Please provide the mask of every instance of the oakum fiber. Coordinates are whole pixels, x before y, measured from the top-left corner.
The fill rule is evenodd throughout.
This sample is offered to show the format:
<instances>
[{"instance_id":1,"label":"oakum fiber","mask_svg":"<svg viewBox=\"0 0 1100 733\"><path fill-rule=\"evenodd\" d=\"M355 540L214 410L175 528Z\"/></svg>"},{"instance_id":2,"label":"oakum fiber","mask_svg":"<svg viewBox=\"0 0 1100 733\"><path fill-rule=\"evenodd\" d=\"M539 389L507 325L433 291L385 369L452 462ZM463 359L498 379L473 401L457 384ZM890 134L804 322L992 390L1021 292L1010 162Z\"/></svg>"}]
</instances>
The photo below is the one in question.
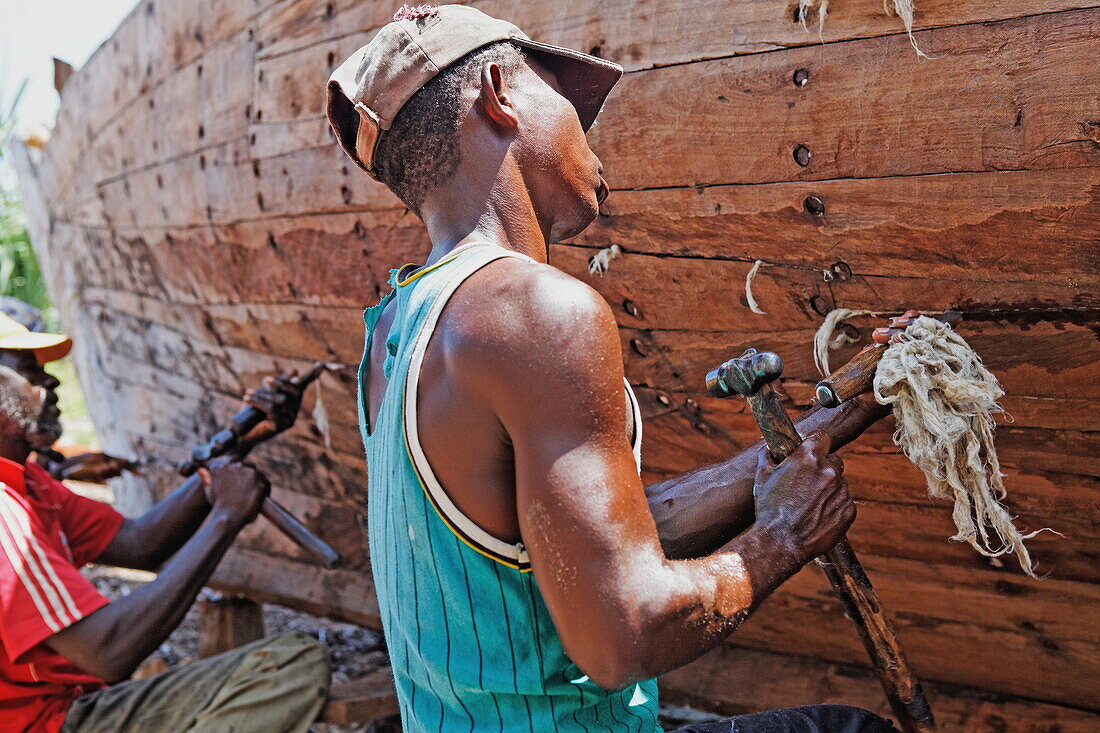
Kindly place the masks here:
<instances>
[{"instance_id":1,"label":"oakum fiber","mask_svg":"<svg viewBox=\"0 0 1100 733\"><path fill-rule=\"evenodd\" d=\"M912 33L915 9L913 0L883 0L884 11L889 15L896 15L902 20L910 41L916 51L921 56L928 58L918 47ZM805 27L810 8L817 7L818 15L818 29L820 34L823 30L825 21L828 14L829 0L799 0L798 18Z\"/></svg>"},{"instance_id":2,"label":"oakum fiber","mask_svg":"<svg viewBox=\"0 0 1100 733\"><path fill-rule=\"evenodd\" d=\"M993 438L995 413L1003 412L997 401L1005 394L995 376L982 363L980 358L960 336L944 323L924 316L917 318L896 341L887 348L875 373L874 392L878 403L892 406L897 426L894 439L908 457L925 475L930 496L954 501L953 517L958 533L951 539L968 542L980 553L990 558L1014 553L1027 575L1035 577L1025 540L1037 533L1024 535L1013 525L1013 518L1000 502L1006 495Z\"/></svg>"}]
</instances>

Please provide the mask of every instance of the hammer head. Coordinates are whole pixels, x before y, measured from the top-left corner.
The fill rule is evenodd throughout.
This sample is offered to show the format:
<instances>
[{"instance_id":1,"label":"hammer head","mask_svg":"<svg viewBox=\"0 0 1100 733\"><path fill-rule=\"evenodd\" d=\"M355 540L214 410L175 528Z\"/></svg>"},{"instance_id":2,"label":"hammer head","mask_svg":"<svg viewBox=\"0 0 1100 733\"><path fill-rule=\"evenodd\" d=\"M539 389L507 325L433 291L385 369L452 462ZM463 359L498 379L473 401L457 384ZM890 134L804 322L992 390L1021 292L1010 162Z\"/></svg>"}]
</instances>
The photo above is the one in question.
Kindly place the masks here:
<instances>
[{"instance_id":1,"label":"hammer head","mask_svg":"<svg viewBox=\"0 0 1100 733\"><path fill-rule=\"evenodd\" d=\"M741 356L730 360L709 372L706 379L708 391L712 396L725 398L737 394L747 397L754 395L765 385L779 378L783 370L783 361L775 352L758 352L754 349L749 349Z\"/></svg>"}]
</instances>

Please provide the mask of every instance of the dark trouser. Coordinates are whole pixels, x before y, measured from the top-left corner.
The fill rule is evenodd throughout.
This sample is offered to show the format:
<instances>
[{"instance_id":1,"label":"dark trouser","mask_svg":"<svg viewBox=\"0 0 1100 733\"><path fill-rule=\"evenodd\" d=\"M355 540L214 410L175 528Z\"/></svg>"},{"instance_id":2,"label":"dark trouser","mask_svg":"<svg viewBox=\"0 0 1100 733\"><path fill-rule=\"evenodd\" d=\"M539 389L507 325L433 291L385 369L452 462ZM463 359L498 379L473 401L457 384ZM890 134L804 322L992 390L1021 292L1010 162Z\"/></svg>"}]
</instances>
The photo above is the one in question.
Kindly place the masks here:
<instances>
[{"instance_id":1,"label":"dark trouser","mask_svg":"<svg viewBox=\"0 0 1100 733\"><path fill-rule=\"evenodd\" d=\"M725 720L691 725L678 729L672 733L897 733L897 729L887 720L864 709L841 705L814 705L799 707L778 709L733 717Z\"/></svg>"}]
</instances>

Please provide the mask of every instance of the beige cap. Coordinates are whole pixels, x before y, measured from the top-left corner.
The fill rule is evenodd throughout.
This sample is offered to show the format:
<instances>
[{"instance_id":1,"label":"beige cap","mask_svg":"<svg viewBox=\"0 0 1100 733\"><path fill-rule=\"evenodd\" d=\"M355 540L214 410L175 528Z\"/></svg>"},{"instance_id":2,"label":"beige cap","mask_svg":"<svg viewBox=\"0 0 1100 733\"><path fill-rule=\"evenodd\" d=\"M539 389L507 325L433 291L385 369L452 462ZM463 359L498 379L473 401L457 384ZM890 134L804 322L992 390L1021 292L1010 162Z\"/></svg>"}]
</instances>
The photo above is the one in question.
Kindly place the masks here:
<instances>
[{"instance_id":1,"label":"beige cap","mask_svg":"<svg viewBox=\"0 0 1100 733\"><path fill-rule=\"evenodd\" d=\"M62 358L68 354L72 347L72 342L68 337L60 334L53 334L33 332L6 314L0 313L0 350L22 350L34 352L39 365Z\"/></svg>"},{"instance_id":2,"label":"beige cap","mask_svg":"<svg viewBox=\"0 0 1100 733\"><path fill-rule=\"evenodd\" d=\"M373 161L379 141L405 103L421 88L441 71L471 52L495 42L508 41L540 54L540 58L556 76L564 94L576 108L583 129L587 131L594 121L610 91L623 74L622 67L612 62L572 50L533 41L515 25L489 16L476 9L461 5L403 7L395 14L394 21L382 27L373 39L354 53L333 72L328 83L328 119L342 148L366 172L376 178Z\"/></svg>"}]
</instances>

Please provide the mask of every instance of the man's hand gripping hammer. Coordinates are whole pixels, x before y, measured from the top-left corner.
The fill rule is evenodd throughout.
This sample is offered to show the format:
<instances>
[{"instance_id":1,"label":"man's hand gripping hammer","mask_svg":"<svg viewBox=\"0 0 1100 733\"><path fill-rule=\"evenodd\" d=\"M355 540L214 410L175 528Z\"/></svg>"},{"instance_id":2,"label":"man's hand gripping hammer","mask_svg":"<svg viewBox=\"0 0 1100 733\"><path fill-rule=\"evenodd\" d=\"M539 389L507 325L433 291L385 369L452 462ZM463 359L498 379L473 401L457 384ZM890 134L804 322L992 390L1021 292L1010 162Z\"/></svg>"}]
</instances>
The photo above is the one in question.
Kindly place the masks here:
<instances>
[{"instance_id":1,"label":"man's hand gripping hammer","mask_svg":"<svg viewBox=\"0 0 1100 733\"><path fill-rule=\"evenodd\" d=\"M847 539L843 539L818 562L825 571L847 614L854 622L873 663L895 716L906 733L922 733L934 730L933 715L920 685L909 665L871 584ZM706 378L709 394L721 398L741 395L746 398L769 450L775 459L782 460L801 444L802 439L782 405L772 383L782 375L783 361L777 354L749 349L742 356L728 361L710 372Z\"/></svg>"},{"instance_id":2,"label":"man's hand gripping hammer","mask_svg":"<svg viewBox=\"0 0 1100 733\"><path fill-rule=\"evenodd\" d=\"M232 417L227 425L207 442L194 447L189 458L177 465L177 471L187 478L214 458L231 453L243 458L256 443L242 443L248 434L269 417L261 409L247 405ZM263 502L261 513L289 538L315 556L325 568L333 568L339 565L341 559L338 552L308 529L300 520L269 496ZM291 381L299 393L315 381L328 366L320 362L300 377L292 377ZM262 437L260 441L272 438L275 432ZM291 424L297 415L296 410L290 419Z\"/></svg>"}]
</instances>

